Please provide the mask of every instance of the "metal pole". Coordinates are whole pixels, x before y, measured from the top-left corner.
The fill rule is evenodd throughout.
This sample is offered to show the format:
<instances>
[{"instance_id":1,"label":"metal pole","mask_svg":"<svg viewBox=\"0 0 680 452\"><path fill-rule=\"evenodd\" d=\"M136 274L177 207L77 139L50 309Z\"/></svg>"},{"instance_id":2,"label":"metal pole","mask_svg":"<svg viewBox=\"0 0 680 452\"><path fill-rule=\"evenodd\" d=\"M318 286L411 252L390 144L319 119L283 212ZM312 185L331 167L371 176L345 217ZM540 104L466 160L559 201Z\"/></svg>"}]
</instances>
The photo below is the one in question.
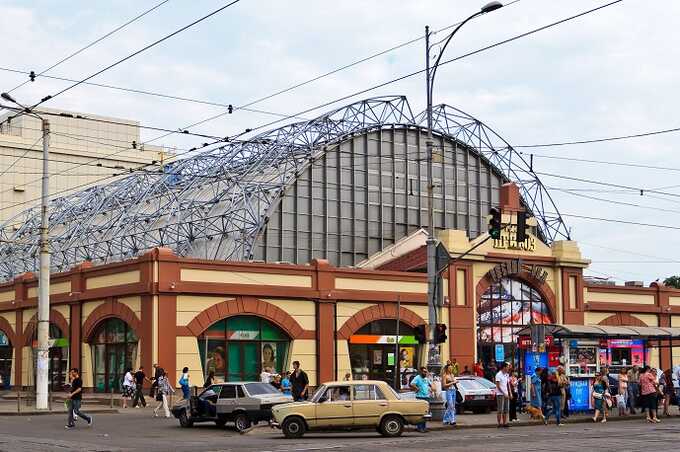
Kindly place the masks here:
<instances>
[{"instance_id":1,"label":"metal pole","mask_svg":"<svg viewBox=\"0 0 680 452\"><path fill-rule=\"evenodd\" d=\"M38 316L37 333L38 337L36 371L36 410L48 410L48 402L49 338L49 314L50 259L48 239L48 208L49 186L49 123L47 119L41 118L42 122L43 146L43 165L41 211L40 242L39 298L38 303Z\"/></svg>"},{"instance_id":2,"label":"metal pole","mask_svg":"<svg viewBox=\"0 0 680 452\"><path fill-rule=\"evenodd\" d=\"M429 333L428 334L428 367L439 364L434 362L436 357L434 341L434 337L436 322L436 307L435 303L436 293L436 242L434 224L433 195L433 141L432 124L433 120L432 103L432 94L430 63L430 47L429 36L430 38L429 26L425 26L425 33L426 55L426 83L427 105L427 129L426 148L427 170L427 198L428 220L428 238L426 242L427 250L427 276L428 288L427 293Z\"/></svg>"},{"instance_id":3,"label":"metal pole","mask_svg":"<svg viewBox=\"0 0 680 452\"><path fill-rule=\"evenodd\" d=\"M400 368L400 353L399 349L400 321L400 297L401 296L397 295L397 304L396 327L395 354L394 384L395 391L400 391L401 387Z\"/></svg>"}]
</instances>

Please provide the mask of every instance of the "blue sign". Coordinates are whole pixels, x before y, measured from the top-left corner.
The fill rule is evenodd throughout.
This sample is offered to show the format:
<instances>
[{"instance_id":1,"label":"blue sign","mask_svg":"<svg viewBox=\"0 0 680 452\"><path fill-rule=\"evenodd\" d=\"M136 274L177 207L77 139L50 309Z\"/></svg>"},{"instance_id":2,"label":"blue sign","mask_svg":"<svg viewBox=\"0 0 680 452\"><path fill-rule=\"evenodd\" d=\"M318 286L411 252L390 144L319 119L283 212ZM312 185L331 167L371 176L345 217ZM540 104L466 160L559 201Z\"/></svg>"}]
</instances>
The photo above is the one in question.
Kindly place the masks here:
<instances>
[{"instance_id":1,"label":"blue sign","mask_svg":"<svg viewBox=\"0 0 680 452\"><path fill-rule=\"evenodd\" d=\"M591 394L590 393L590 379L572 379L570 385L571 398L569 401L569 407L570 411L586 411L590 409Z\"/></svg>"},{"instance_id":2,"label":"blue sign","mask_svg":"<svg viewBox=\"0 0 680 452\"><path fill-rule=\"evenodd\" d=\"M538 367L547 368L548 366L548 354L545 352L541 353L528 351L525 354L525 374L529 376L533 375L536 368Z\"/></svg>"},{"instance_id":3,"label":"blue sign","mask_svg":"<svg viewBox=\"0 0 680 452\"><path fill-rule=\"evenodd\" d=\"M495 347L495 358L496 362L502 362L505 360L505 356L504 345L502 344L496 344Z\"/></svg>"}]
</instances>

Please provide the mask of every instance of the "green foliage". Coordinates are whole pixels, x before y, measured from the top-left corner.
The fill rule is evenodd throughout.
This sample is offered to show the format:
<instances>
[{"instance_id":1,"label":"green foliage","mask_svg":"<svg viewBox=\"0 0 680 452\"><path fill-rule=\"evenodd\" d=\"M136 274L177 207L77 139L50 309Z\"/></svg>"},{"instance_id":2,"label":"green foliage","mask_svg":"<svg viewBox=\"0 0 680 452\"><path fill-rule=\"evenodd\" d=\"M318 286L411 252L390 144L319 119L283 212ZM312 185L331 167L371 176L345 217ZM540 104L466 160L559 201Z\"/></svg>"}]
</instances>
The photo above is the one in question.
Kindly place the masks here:
<instances>
[{"instance_id":1,"label":"green foliage","mask_svg":"<svg viewBox=\"0 0 680 452\"><path fill-rule=\"evenodd\" d=\"M667 286L673 287L679 289L680 289L680 276L670 276L664 280L664 284Z\"/></svg>"}]
</instances>

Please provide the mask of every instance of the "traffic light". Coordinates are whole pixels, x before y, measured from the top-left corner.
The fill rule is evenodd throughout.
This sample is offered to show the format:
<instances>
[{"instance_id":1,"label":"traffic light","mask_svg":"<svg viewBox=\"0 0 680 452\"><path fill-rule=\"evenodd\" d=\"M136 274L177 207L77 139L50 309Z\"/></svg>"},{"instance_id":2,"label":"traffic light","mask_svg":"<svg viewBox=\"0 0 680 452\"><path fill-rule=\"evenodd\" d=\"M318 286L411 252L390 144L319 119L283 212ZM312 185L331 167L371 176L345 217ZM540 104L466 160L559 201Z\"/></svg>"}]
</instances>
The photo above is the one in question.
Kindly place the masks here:
<instances>
[{"instance_id":1,"label":"traffic light","mask_svg":"<svg viewBox=\"0 0 680 452\"><path fill-rule=\"evenodd\" d=\"M434 344L438 344L446 342L447 338L446 329L447 331L447 326L444 324L439 323L441 324L436 324L434 339Z\"/></svg>"},{"instance_id":2,"label":"traffic light","mask_svg":"<svg viewBox=\"0 0 680 452\"><path fill-rule=\"evenodd\" d=\"M524 210L524 212L517 212L516 243L523 243L527 238L527 224L526 222L527 218L527 214Z\"/></svg>"},{"instance_id":3,"label":"traffic light","mask_svg":"<svg viewBox=\"0 0 680 452\"><path fill-rule=\"evenodd\" d=\"M427 331L425 323L420 325L415 326L415 338L419 344L427 343Z\"/></svg>"},{"instance_id":4,"label":"traffic light","mask_svg":"<svg viewBox=\"0 0 680 452\"><path fill-rule=\"evenodd\" d=\"M490 236L494 239L499 239L501 231L501 209L494 207L492 207L489 212L491 217L488 226L488 232Z\"/></svg>"}]
</instances>

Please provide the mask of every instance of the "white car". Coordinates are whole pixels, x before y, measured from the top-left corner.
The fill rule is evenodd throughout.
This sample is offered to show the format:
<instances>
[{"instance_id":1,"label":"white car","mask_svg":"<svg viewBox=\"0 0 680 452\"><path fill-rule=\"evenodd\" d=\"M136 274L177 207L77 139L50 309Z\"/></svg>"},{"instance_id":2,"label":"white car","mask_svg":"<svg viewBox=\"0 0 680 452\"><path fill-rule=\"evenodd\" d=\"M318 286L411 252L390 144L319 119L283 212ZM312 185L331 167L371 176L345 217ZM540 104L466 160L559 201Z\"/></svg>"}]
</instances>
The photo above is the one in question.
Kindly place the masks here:
<instances>
[{"instance_id":1,"label":"white car","mask_svg":"<svg viewBox=\"0 0 680 452\"><path fill-rule=\"evenodd\" d=\"M457 379L457 411L461 412L469 410L475 413L487 413L496 408L496 387L494 383L481 377L473 376L459 376Z\"/></svg>"}]
</instances>

